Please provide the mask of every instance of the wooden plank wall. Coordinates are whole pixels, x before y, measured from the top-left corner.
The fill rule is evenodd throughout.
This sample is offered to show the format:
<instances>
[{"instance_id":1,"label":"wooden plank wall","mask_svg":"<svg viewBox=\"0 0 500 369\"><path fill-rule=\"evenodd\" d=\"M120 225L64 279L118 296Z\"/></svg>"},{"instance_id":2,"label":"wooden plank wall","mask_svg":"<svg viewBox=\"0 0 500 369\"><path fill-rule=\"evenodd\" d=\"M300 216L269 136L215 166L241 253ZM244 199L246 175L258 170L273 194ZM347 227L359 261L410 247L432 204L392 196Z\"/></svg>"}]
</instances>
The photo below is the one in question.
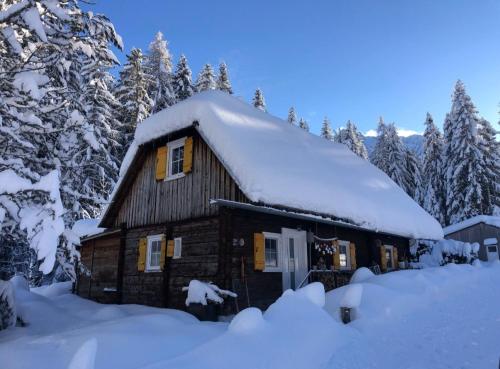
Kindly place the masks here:
<instances>
[{"instance_id":1,"label":"wooden plank wall","mask_svg":"<svg viewBox=\"0 0 500 369\"><path fill-rule=\"evenodd\" d=\"M122 203L114 220L114 226L118 228L121 223L125 222L128 229L143 225L157 224L216 215L217 211L216 207L209 204L210 199L224 199L245 202L249 202L229 174L208 146L197 133L193 131L193 171L182 178L168 181L156 181L155 174L156 149L152 146L146 154L144 162Z\"/></svg>"},{"instance_id":2,"label":"wooden plank wall","mask_svg":"<svg viewBox=\"0 0 500 369\"><path fill-rule=\"evenodd\" d=\"M90 277L79 275L77 294L81 296L87 298L103 303L118 303L118 262L120 243L120 234L115 234L91 240L85 242L81 252L81 262L92 272ZM115 291L108 290L113 288Z\"/></svg>"}]
</instances>

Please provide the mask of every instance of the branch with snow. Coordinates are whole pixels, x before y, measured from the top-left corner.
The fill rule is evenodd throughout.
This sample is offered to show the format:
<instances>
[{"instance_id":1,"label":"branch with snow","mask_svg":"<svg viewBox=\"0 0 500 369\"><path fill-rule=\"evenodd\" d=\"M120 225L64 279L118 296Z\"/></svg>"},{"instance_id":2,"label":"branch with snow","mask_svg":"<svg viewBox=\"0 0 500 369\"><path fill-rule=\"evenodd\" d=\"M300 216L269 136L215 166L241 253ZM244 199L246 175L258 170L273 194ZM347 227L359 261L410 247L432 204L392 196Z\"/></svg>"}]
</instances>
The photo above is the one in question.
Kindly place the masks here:
<instances>
[{"instance_id":1,"label":"branch with snow","mask_svg":"<svg viewBox=\"0 0 500 369\"><path fill-rule=\"evenodd\" d=\"M187 291L188 293L186 301L186 306L198 303L206 306L209 300L215 303L220 304L224 302L224 298L228 296L235 298L237 297L237 294L231 291L221 289L216 285L210 282L208 283L197 280L191 280L188 287L183 287L182 291Z\"/></svg>"}]
</instances>

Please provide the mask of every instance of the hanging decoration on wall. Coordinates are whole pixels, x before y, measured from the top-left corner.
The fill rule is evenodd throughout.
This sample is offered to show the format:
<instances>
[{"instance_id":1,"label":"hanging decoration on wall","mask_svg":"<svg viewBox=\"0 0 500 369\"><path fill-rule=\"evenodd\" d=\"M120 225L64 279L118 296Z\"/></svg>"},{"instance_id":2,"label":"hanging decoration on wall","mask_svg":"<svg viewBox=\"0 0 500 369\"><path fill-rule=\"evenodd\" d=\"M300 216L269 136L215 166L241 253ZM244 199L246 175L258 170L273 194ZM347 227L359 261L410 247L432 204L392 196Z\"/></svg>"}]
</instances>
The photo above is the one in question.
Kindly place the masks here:
<instances>
[{"instance_id":1,"label":"hanging decoration on wall","mask_svg":"<svg viewBox=\"0 0 500 369\"><path fill-rule=\"evenodd\" d=\"M335 241L339 239L336 237L327 239L321 238L314 236L314 246L316 251L321 255L332 255L334 254L336 250L335 245Z\"/></svg>"}]
</instances>

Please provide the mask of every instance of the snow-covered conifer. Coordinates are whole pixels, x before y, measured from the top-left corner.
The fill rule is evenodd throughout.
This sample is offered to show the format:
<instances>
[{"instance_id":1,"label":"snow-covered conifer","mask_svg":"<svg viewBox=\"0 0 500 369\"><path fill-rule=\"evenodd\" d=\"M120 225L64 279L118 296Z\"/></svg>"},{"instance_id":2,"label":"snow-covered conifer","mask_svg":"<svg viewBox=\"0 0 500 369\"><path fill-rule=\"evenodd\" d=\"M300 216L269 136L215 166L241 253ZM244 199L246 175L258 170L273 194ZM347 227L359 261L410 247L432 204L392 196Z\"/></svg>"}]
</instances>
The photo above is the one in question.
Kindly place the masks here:
<instances>
[{"instance_id":1,"label":"snow-covered conifer","mask_svg":"<svg viewBox=\"0 0 500 369\"><path fill-rule=\"evenodd\" d=\"M352 151L357 155L365 159L368 159L368 155L367 150L364 144L362 134L358 130L355 124L349 120L347 123L345 128L341 128L335 135L334 140L335 142L344 144Z\"/></svg>"},{"instance_id":2,"label":"snow-covered conifer","mask_svg":"<svg viewBox=\"0 0 500 369\"><path fill-rule=\"evenodd\" d=\"M377 137L375 145L370 158L370 162L386 173L388 172L389 163L387 147L388 147L387 140L387 126L384 121L381 116L377 127Z\"/></svg>"},{"instance_id":3,"label":"snow-covered conifer","mask_svg":"<svg viewBox=\"0 0 500 369\"><path fill-rule=\"evenodd\" d=\"M120 119L123 126L124 140L122 149L126 150L130 144L137 124L144 120L150 115L153 102L150 97L147 90L151 82L149 76L145 73L144 66L144 58L141 49L133 48L127 57L127 61L120 73L120 79L116 88L115 95L121 106Z\"/></svg>"},{"instance_id":4,"label":"snow-covered conifer","mask_svg":"<svg viewBox=\"0 0 500 369\"><path fill-rule=\"evenodd\" d=\"M423 160L420 193L420 203L426 211L439 221L443 226L445 223L445 188L443 164L444 145L442 136L435 124L431 115L428 112L425 123L423 150Z\"/></svg>"},{"instance_id":5,"label":"snow-covered conifer","mask_svg":"<svg viewBox=\"0 0 500 369\"><path fill-rule=\"evenodd\" d=\"M310 128L308 122L303 118L301 118L299 122L299 124L298 126L302 129L308 132L310 131Z\"/></svg>"},{"instance_id":6,"label":"snow-covered conifer","mask_svg":"<svg viewBox=\"0 0 500 369\"><path fill-rule=\"evenodd\" d=\"M216 89L217 86L215 78L214 72L211 65L207 63L203 67L198 76L196 83L196 91L199 92Z\"/></svg>"},{"instance_id":7,"label":"snow-covered conifer","mask_svg":"<svg viewBox=\"0 0 500 369\"><path fill-rule=\"evenodd\" d=\"M397 130L394 123L385 125L385 141L386 147L385 147L387 158L387 170L386 174L397 184L411 196L412 185L408 181L409 178L407 160L407 151L397 133Z\"/></svg>"},{"instance_id":8,"label":"snow-covered conifer","mask_svg":"<svg viewBox=\"0 0 500 369\"><path fill-rule=\"evenodd\" d=\"M413 198L417 203L421 203L421 191L420 193L421 185L421 163L418 157L414 151L404 147L405 154L406 174L406 180L405 180L407 188L405 189L409 196Z\"/></svg>"},{"instance_id":9,"label":"snow-covered conifer","mask_svg":"<svg viewBox=\"0 0 500 369\"><path fill-rule=\"evenodd\" d=\"M477 134L479 120L476 109L466 92L462 81L457 81L453 96L451 110L449 114L449 127L445 127L445 134L449 135L447 145L447 166L446 179L447 195L446 199L447 221L452 224L482 213L483 199L481 181L484 174L483 157L479 146L478 133Z\"/></svg>"},{"instance_id":10,"label":"snow-covered conifer","mask_svg":"<svg viewBox=\"0 0 500 369\"><path fill-rule=\"evenodd\" d=\"M323 121L320 133L320 136L330 141L333 141L334 137L334 136L329 119L325 116L324 120Z\"/></svg>"},{"instance_id":11,"label":"snow-covered conifer","mask_svg":"<svg viewBox=\"0 0 500 369\"><path fill-rule=\"evenodd\" d=\"M295 125L297 124L297 117L296 112L294 106L290 107L287 118L288 123Z\"/></svg>"},{"instance_id":12,"label":"snow-covered conifer","mask_svg":"<svg viewBox=\"0 0 500 369\"><path fill-rule=\"evenodd\" d=\"M479 148L481 152L484 168L483 175L481 179L482 195L482 214L495 214L495 208L500 208L500 142L496 140L497 131L493 127L487 120L481 118L478 132Z\"/></svg>"},{"instance_id":13,"label":"snow-covered conifer","mask_svg":"<svg viewBox=\"0 0 500 369\"><path fill-rule=\"evenodd\" d=\"M259 110L266 111L266 105L264 97L262 92L260 88L258 88L255 92L252 103L253 103L254 107L258 108Z\"/></svg>"},{"instance_id":14,"label":"snow-covered conifer","mask_svg":"<svg viewBox=\"0 0 500 369\"><path fill-rule=\"evenodd\" d=\"M151 112L155 113L174 104L176 100L172 84L172 61L171 55L168 49L168 43L164 38L162 32L157 32L154 39L149 45L148 53L145 58L144 68L146 72L150 77L149 80L148 93L152 101L152 107Z\"/></svg>"},{"instance_id":15,"label":"snow-covered conifer","mask_svg":"<svg viewBox=\"0 0 500 369\"><path fill-rule=\"evenodd\" d=\"M229 77L227 66L225 62L221 62L219 66L219 72L217 78L217 89L223 91L224 91L230 94L233 94L232 87L230 82Z\"/></svg>"},{"instance_id":16,"label":"snow-covered conifer","mask_svg":"<svg viewBox=\"0 0 500 369\"><path fill-rule=\"evenodd\" d=\"M194 89L192 82L192 74L188 64L187 58L183 55L181 55L177 64L173 79L173 87L176 98L177 101L181 101L193 95Z\"/></svg>"}]
</instances>

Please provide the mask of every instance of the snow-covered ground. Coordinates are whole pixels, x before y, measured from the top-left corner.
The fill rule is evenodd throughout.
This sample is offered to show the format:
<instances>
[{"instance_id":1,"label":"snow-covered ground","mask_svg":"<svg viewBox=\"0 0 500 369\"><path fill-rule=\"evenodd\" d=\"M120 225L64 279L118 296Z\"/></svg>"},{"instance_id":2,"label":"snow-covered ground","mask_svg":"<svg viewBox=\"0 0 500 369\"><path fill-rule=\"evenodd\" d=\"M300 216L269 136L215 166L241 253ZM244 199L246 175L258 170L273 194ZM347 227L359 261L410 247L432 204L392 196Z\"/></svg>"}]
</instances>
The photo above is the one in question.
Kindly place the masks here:
<instances>
[{"instance_id":1,"label":"snow-covered ground","mask_svg":"<svg viewBox=\"0 0 500 369\"><path fill-rule=\"evenodd\" d=\"M200 322L184 312L133 305L101 305L69 294L69 284L58 284L29 291L17 280L15 289L19 312L30 324L25 328L18 327L0 332L0 365L2 369L21 368L56 369L121 368L325 368L329 369L382 368L386 369L497 368L500 356L500 263L493 264L461 265L448 265L444 267L404 271L375 276L364 270L356 274L356 283L337 289L325 295L321 284L313 284L297 292L287 292L264 313L254 308L244 310L229 323ZM346 326L340 322L338 309L341 304L354 306L355 320Z\"/></svg>"}]
</instances>

